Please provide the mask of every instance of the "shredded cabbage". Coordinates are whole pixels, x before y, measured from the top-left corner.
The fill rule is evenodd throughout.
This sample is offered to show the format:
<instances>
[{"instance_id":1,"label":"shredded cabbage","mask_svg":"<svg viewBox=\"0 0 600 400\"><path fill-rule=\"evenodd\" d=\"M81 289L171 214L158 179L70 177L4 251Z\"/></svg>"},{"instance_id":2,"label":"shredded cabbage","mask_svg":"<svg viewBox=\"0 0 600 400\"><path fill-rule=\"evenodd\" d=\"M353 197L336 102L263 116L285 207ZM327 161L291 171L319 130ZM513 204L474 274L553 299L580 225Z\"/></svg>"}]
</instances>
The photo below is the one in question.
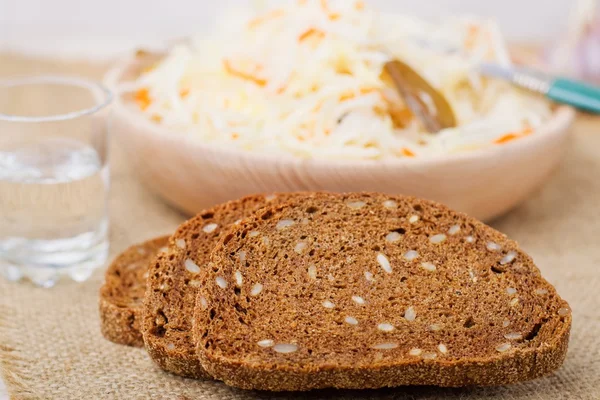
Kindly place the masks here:
<instances>
[{"instance_id":1,"label":"shredded cabbage","mask_svg":"<svg viewBox=\"0 0 600 400\"><path fill-rule=\"evenodd\" d=\"M507 83L481 76L477 71L477 63L486 60L509 66L510 60L498 28L493 21L470 18L449 18L435 24L404 15L379 12L368 8L362 1L334 0L299 0L281 7L271 8L257 15L238 15L209 36L203 36L174 47L162 61L145 72L135 81L123 85L122 90L134 92L139 107L148 118L169 128L170 132L190 136L202 142L266 153L288 153L301 158L378 159L423 156L464 151L501 144L531 134L552 113L549 104L539 96L523 92ZM459 126L433 134L427 133L394 92L380 77L384 63L394 57L410 65L447 99L455 113Z\"/></svg>"}]
</instances>

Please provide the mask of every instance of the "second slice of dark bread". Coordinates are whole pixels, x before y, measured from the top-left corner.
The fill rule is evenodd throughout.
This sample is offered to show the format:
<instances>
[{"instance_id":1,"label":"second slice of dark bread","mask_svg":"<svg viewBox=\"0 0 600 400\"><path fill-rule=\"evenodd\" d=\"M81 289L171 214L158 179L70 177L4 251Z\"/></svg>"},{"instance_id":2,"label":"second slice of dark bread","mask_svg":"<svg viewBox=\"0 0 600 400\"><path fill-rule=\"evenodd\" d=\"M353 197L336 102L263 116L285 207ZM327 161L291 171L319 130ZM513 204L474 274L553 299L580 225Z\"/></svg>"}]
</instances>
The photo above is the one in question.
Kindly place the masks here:
<instances>
[{"instance_id":1,"label":"second slice of dark bread","mask_svg":"<svg viewBox=\"0 0 600 400\"><path fill-rule=\"evenodd\" d=\"M200 213L180 226L170 239L167 251L162 253L150 267L144 306L144 318L142 328L146 349L153 360L163 369L178 375L195 378L210 378L199 362L195 352L195 344L191 335L193 309L197 290L200 286L199 273L209 267L209 255L221 235L233 224L237 223L257 210L270 204L279 204L301 194L254 195L216 206Z\"/></svg>"},{"instance_id":2,"label":"second slice of dark bread","mask_svg":"<svg viewBox=\"0 0 600 400\"><path fill-rule=\"evenodd\" d=\"M217 246L211 258L213 265L203 273L195 311L194 329L198 355L204 367L213 377L239 388L269 390L305 390L328 387L361 389L406 385L462 386L471 385L499 385L536 378L559 368L566 354L571 321L570 308L544 279L530 257L505 235L473 219L437 203L406 197L376 194L318 195L308 200L300 200L263 210L232 229Z\"/></svg>"},{"instance_id":3,"label":"second slice of dark bread","mask_svg":"<svg viewBox=\"0 0 600 400\"><path fill-rule=\"evenodd\" d=\"M166 249L169 237L163 236L130 247L116 257L105 273L105 282L100 290L99 303L101 326L101 331L104 337L116 343L138 347L143 346L143 337L140 329L142 308L145 291L149 265L153 262L159 252Z\"/></svg>"}]
</instances>

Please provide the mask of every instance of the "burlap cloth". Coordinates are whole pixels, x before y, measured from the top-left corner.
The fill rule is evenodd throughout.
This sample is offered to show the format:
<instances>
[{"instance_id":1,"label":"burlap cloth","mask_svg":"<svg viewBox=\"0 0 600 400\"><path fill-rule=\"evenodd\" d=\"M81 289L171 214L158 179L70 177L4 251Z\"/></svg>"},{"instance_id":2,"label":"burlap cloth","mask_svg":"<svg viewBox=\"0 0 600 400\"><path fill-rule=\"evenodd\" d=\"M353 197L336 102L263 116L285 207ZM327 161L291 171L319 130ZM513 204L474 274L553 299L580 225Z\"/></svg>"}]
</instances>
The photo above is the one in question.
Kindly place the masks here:
<instances>
[{"instance_id":1,"label":"burlap cloth","mask_svg":"<svg viewBox=\"0 0 600 400\"><path fill-rule=\"evenodd\" d=\"M70 399L278 399L282 398L343 399L375 398L380 399L600 399L600 119L580 116L574 129L572 143L560 168L548 183L519 208L492 224L515 239L533 256L545 275L572 306L574 320L568 357L563 367L554 375L528 383L508 387L456 389L422 388L399 388L374 391L318 391L307 394L269 394L231 389L220 383L183 379L161 372L142 350L116 345L104 340L100 334L97 304L97 292L102 280L101 270L85 284L64 283L52 290L37 289L27 284L12 284L0 279L0 368L10 394L15 398ZM127 166L118 146L118 132L113 132L111 211L111 243L113 255L135 242L172 231L185 217L165 205L141 186ZM41 72L62 72L94 77L101 77L102 68L56 62L32 63L15 56L0 56L0 76Z\"/></svg>"}]
</instances>

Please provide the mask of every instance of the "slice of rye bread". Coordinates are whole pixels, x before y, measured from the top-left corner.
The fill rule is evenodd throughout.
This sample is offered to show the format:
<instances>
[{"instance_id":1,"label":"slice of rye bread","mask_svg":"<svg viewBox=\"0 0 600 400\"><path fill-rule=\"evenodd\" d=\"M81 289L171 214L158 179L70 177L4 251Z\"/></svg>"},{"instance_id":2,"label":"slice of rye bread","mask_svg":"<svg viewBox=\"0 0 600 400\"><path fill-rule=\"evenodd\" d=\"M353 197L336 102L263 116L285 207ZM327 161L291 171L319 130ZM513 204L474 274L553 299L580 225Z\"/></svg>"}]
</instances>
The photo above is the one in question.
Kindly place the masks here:
<instances>
[{"instance_id":1,"label":"slice of rye bread","mask_svg":"<svg viewBox=\"0 0 600 400\"><path fill-rule=\"evenodd\" d=\"M301 200L266 209L232 229L215 248L211 258L213 266L201 275L201 286L195 308L194 327L198 356L209 375L239 388L280 391L325 388L372 388L412 385L461 386L506 384L539 377L559 368L566 354L571 322L570 307L543 278L530 257L504 235L474 219L433 202L409 197L369 194L316 195L310 200Z\"/></svg>"},{"instance_id":2,"label":"slice of rye bread","mask_svg":"<svg viewBox=\"0 0 600 400\"><path fill-rule=\"evenodd\" d=\"M193 310L199 282L197 278L198 273L208 265L210 253L223 232L243 218L251 215L259 209L268 205L280 204L296 196L308 196L308 194L287 193L271 195L254 195L219 205L200 213L180 226L169 241L168 250L160 255L150 268L144 305L144 316L142 328L146 348L152 359L163 369L178 375L195 378L210 378L199 362L195 352L195 346L191 334Z\"/></svg>"},{"instance_id":3,"label":"slice of rye bread","mask_svg":"<svg viewBox=\"0 0 600 400\"><path fill-rule=\"evenodd\" d=\"M113 342L126 345L140 347L144 344L140 329L141 313L146 286L146 280L149 266L154 260L159 252L165 249L168 242L169 236L163 236L130 247L116 257L105 273L105 282L100 290L99 308L101 323L101 331L104 337Z\"/></svg>"}]
</instances>

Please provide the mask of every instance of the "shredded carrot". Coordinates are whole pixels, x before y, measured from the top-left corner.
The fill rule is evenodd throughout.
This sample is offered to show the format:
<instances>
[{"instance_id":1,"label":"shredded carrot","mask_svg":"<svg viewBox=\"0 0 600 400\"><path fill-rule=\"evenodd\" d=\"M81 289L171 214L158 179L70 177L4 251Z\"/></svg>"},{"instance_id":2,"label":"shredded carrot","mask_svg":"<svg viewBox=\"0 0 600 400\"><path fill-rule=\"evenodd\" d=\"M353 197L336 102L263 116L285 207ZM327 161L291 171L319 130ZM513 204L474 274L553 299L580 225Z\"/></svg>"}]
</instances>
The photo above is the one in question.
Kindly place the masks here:
<instances>
[{"instance_id":1,"label":"shredded carrot","mask_svg":"<svg viewBox=\"0 0 600 400\"><path fill-rule=\"evenodd\" d=\"M331 134L331 129L325 129L324 132L325 135L328 136Z\"/></svg>"},{"instance_id":2,"label":"shredded carrot","mask_svg":"<svg viewBox=\"0 0 600 400\"><path fill-rule=\"evenodd\" d=\"M146 109L151 105L152 101L149 95L149 92L147 88L141 88L143 89L139 89L135 94L135 98L134 96L136 102L139 106L142 111Z\"/></svg>"},{"instance_id":3,"label":"shredded carrot","mask_svg":"<svg viewBox=\"0 0 600 400\"><path fill-rule=\"evenodd\" d=\"M281 94L285 93L289 86L291 82L295 77L296 73L294 72L292 72L287 78L283 84L278 88L276 92L277 94Z\"/></svg>"},{"instance_id":4,"label":"shredded carrot","mask_svg":"<svg viewBox=\"0 0 600 400\"><path fill-rule=\"evenodd\" d=\"M401 151L402 154L407 157L415 157L415 153L413 153L410 149L406 148L402 148Z\"/></svg>"},{"instance_id":5,"label":"shredded carrot","mask_svg":"<svg viewBox=\"0 0 600 400\"><path fill-rule=\"evenodd\" d=\"M519 136L519 135L511 133L504 135L493 142L496 144L503 144L518 138Z\"/></svg>"},{"instance_id":6,"label":"shredded carrot","mask_svg":"<svg viewBox=\"0 0 600 400\"><path fill-rule=\"evenodd\" d=\"M305 132L308 136L309 137L314 137L314 133L316 124L316 121L315 120L311 120L311 121L303 123L300 126ZM301 136L303 135L298 135L295 137Z\"/></svg>"},{"instance_id":7,"label":"shredded carrot","mask_svg":"<svg viewBox=\"0 0 600 400\"><path fill-rule=\"evenodd\" d=\"M504 144L511 141L528 135L532 133L534 131L530 128L527 128L522 131L518 132L512 132L504 135L500 137L493 142L496 144Z\"/></svg>"},{"instance_id":8,"label":"shredded carrot","mask_svg":"<svg viewBox=\"0 0 600 400\"><path fill-rule=\"evenodd\" d=\"M346 58L342 57L338 57L335 61L335 63L334 67L337 73L341 74L352 75L354 75L353 74L348 65L348 61Z\"/></svg>"},{"instance_id":9,"label":"shredded carrot","mask_svg":"<svg viewBox=\"0 0 600 400\"><path fill-rule=\"evenodd\" d=\"M331 11L327 0L320 0L321 9L322 9L324 13L328 14L328 18L333 21L334 21L340 18L340 14Z\"/></svg>"},{"instance_id":10,"label":"shredded carrot","mask_svg":"<svg viewBox=\"0 0 600 400\"><path fill-rule=\"evenodd\" d=\"M290 79L288 77L288 80L279 87L276 91L277 94L281 94L285 93L288 88Z\"/></svg>"},{"instance_id":11,"label":"shredded carrot","mask_svg":"<svg viewBox=\"0 0 600 400\"><path fill-rule=\"evenodd\" d=\"M285 13L283 10L279 9L268 12L264 15L258 17L248 22L248 28L253 29L259 26L265 22L271 20L275 19L284 15Z\"/></svg>"},{"instance_id":12,"label":"shredded carrot","mask_svg":"<svg viewBox=\"0 0 600 400\"><path fill-rule=\"evenodd\" d=\"M189 94L190 91L189 88L182 88L179 93L179 94L182 99L186 98Z\"/></svg>"},{"instance_id":13,"label":"shredded carrot","mask_svg":"<svg viewBox=\"0 0 600 400\"><path fill-rule=\"evenodd\" d=\"M298 4L301 5L305 5L307 2L307 0L298 0Z\"/></svg>"},{"instance_id":14,"label":"shredded carrot","mask_svg":"<svg viewBox=\"0 0 600 400\"><path fill-rule=\"evenodd\" d=\"M267 85L267 80L257 77L251 74L246 73L242 71L236 70L227 59L223 59L223 64L226 71L230 74L238 77L242 79L248 80L253 82L259 86L263 87ZM259 65L257 69L261 68Z\"/></svg>"},{"instance_id":15,"label":"shredded carrot","mask_svg":"<svg viewBox=\"0 0 600 400\"><path fill-rule=\"evenodd\" d=\"M239 138L239 134L234 132L231 134L231 138L235 140Z\"/></svg>"},{"instance_id":16,"label":"shredded carrot","mask_svg":"<svg viewBox=\"0 0 600 400\"><path fill-rule=\"evenodd\" d=\"M157 123L160 123L162 121L162 117L161 116L157 114L153 114L151 118L151 120Z\"/></svg>"},{"instance_id":17,"label":"shredded carrot","mask_svg":"<svg viewBox=\"0 0 600 400\"><path fill-rule=\"evenodd\" d=\"M487 49L486 57L490 60L493 60L495 56L495 50L493 44L493 40L491 36L491 32L488 30L485 31L486 44L488 48Z\"/></svg>"},{"instance_id":18,"label":"shredded carrot","mask_svg":"<svg viewBox=\"0 0 600 400\"><path fill-rule=\"evenodd\" d=\"M355 9L360 11L364 9L365 5L363 1L360 0L355 3Z\"/></svg>"},{"instance_id":19,"label":"shredded carrot","mask_svg":"<svg viewBox=\"0 0 600 400\"><path fill-rule=\"evenodd\" d=\"M469 50L473 49L475 46L478 39L479 33L479 27L476 25L469 25L468 31L464 43L464 47Z\"/></svg>"},{"instance_id":20,"label":"shredded carrot","mask_svg":"<svg viewBox=\"0 0 600 400\"><path fill-rule=\"evenodd\" d=\"M148 73L152 71L156 68L156 64L148 66L147 66L142 69L142 73Z\"/></svg>"},{"instance_id":21,"label":"shredded carrot","mask_svg":"<svg viewBox=\"0 0 600 400\"><path fill-rule=\"evenodd\" d=\"M372 108L372 109L375 114L380 117L389 116L387 108L382 107L378 105L377 105Z\"/></svg>"},{"instance_id":22,"label":"shredded carrot","mask_svg":"<svg viewBox=\"0 0 600 400\"><path fill-rule=\"evenodd\" d=\"M287 87L287 85L285 84L283 85L277 89L276 93L278 94L282 94L286 91Z\"/></svg>"},{"instance_id":23,"label":"shredded carrot","mask_svg":"<svg viewBox=\"0 0 600 400\"><path fill-rule=\"evenodd\" d=\"M341 103L342 102L352 99L356 97L356 92L351 90L347 90L349 91L342 92L339 97L338 99ZM365 95L378 91L378 89L374 87L363 87L358 90L359 95Z\"/></svg>"},{"instance_id":24,"label":"shredded carrot","mask_svg":"<svg viewBox=\"0 0 600 400\"><path fill-rule=\"evenodd\" d=\"M378 88L374 87L362 87L359 92L360 92L361 95L364 95L372 93L378 91Z\"/></svg>"},{"instance_id":25,"label":"shredded carrot","mask_svg":"<svg viewBox=\"0 0 600 400\"><path fill-rule=\"evenodd\" d=\"M324 100L320 100L313 108L314 113L315 112L319 112L323 106L324 104ZM313 120L313 124L314 126L314 122Z\"/></svg>"},{"instance_id":26,"label":"shredded carrot","mask_svg":"<svg viewBox=\"0 0 600 400\"><path fill-rule=\"evenodd\" d=\"M356 96L354 92L355 91L346 91L341 93L338 99L339 102L343 102L354 98Z\"/></svg>"},{"instance_id":27,"label":"shredded carrot","mask_svg":"<svg viewBox=\"0 0 600 400\"><path fill-rule=\"evenodd\" d=\"M298 41L301 42L314 35L317 39L322 39L325 35L326 34L322 31L314 28L310 28L304 32L298 37Z\"/></svg>"}]
</instances>

